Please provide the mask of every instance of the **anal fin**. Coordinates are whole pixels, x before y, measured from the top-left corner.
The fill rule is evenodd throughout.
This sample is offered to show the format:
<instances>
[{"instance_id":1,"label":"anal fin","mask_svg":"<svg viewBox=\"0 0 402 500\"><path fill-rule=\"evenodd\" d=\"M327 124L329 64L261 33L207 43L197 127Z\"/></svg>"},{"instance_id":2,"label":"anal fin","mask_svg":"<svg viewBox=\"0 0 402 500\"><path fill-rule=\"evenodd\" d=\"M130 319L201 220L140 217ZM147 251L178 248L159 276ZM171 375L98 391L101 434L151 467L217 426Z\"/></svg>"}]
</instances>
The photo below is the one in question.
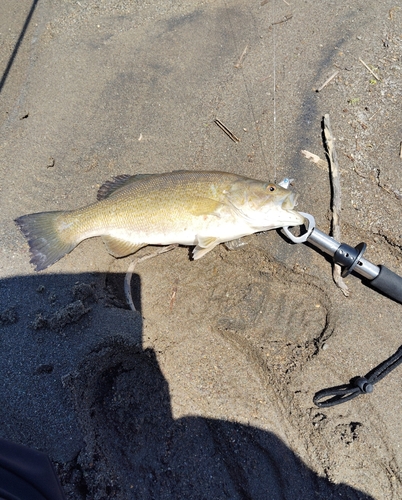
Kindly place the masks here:
<instances>
[{"instance_id":1,"label":"anal fin","mask_svg":"<svg viewBox=\"0 0 402 500\"><path fill-rule=\"evenodd\" d=\"M148 244L140 244L129 242L129 241L109 236L102 236L102 239L104 242L108 252L113 256L117 258L126 256L132 254L136 252L143 247Z\"/></svg>"}]
</instances>

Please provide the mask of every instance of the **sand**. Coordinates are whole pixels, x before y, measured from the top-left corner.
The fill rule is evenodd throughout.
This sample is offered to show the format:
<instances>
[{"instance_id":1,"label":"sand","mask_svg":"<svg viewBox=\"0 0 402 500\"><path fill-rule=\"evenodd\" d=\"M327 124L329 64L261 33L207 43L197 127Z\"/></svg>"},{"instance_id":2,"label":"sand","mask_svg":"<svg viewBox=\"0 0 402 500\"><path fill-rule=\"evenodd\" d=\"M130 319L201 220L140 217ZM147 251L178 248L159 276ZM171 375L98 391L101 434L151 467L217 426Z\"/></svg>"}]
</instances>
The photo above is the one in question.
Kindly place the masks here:
<instances>
[{"instance_id":1,"label":"sand","mask_svg":"<svg viewBox=\"0 0 402 500\"><path fill-rule=\"evenodd\" d=\"M141 1L85 0L67 2L2 0L0 21L0 98L1 195L0 200L0 338L1 345L0 436L46 452L52 459L68 499L246 499L345 498L386 500L402 498L401 401L400 368L378 384L372 393L331 409L319 409L311 402L316 391L365 374L400 346L401 307L350 275L346 280L351 293L347 299L332 281L330 260L309 246L290 244L277 230L252 236L237 250L229 251L221 246L198 261L191 261L188 248L179 248L137 266L132 285L137 314L127 309L123 289L124 275L133 257L116 260L108 254L99 239L88 240L48 270L36 274L29 263L28 247L12 220L25 213L76 208L94 201L98 187L113 175L163 172L179 169L228 171L266 180L293 178L293 189L299 193L299 210L313 214L321 231L330 232L331 191L328 173L305 159L299 151L305 149L325 158L321 133L322 115L330 113L341 172L342 200L341 239L355 247L361 240L367 243L366 259L401 273L401 178L402 10L394 0L318 1ZM213 121L218 118L241 140L235 143ZM340 72L319 92L315 91L336 71ZM363 60L379 78L375 78L359 59Z\"/></svg>"}]
</instances>

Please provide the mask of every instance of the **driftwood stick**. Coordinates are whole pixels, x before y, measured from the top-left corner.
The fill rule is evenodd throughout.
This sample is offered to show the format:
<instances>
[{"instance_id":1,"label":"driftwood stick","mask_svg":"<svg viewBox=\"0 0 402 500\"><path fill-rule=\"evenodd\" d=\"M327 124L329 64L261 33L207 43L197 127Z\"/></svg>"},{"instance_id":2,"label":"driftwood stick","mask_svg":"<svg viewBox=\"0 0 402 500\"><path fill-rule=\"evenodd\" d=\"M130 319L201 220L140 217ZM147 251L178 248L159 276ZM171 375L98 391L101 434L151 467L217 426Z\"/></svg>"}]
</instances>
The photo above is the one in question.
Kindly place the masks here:
<instances>
[{"instance_id":1,"label":"driftwood stick","mask_svg":"<svg viewBox=\"0 0 402 500\"><path fill-rule=\"evenodd\" d=\"M323 121L324 134L328 156L330 167L332 190L332 234L335 240L341 241L340 221L341 205L341 191L339 171L339 167L335 148L334 139L331 128L329 114L325 114ZM341 276L341 268L338 264L334 264L333 271L333 278L335 283L342 291L345 296L349 296L349 290L342 277Z\"/></svg>"}]
</instances>

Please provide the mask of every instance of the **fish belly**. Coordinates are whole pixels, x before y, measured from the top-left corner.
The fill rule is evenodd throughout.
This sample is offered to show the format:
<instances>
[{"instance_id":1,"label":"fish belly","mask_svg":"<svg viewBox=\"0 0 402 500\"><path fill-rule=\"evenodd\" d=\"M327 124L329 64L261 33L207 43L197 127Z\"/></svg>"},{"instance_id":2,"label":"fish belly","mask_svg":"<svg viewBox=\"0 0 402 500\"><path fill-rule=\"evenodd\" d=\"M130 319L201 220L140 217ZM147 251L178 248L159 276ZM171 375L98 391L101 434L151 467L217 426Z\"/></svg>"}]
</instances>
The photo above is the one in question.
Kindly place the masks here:
<instances>
[{"instance_id":1,"label":"fish belly","mask_svg":"<svg viewBox=\"0 0 402 500\"><path fill-rule=\"evenodd\" d=\"M253 231L244 221L218 218L214 216L209 217L203 217L200 221L196 216L193 221L184 220L180 222L166 222L158 227L150 225L148 229L144 229L143 224L133 224L132 227L117 227L111 228L102 232L101 236L106 235L118 239L124 240L133 244L140 245L167 245L171 244L192 245L198 244L199 236L215 238L221 242L230 241L252 233Z\"/></svg>"}]
</instances>

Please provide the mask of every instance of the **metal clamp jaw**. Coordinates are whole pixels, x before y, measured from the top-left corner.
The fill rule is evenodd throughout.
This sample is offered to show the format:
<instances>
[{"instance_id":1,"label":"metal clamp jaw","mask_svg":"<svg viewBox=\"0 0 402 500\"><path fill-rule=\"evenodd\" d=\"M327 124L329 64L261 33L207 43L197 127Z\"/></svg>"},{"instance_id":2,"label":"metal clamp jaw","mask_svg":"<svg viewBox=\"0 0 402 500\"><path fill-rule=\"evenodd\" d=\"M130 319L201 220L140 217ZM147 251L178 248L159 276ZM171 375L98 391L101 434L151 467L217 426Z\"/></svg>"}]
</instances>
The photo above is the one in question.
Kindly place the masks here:
<instances>
[{"instance_id":1,"label":"metal clamp jaw","mask_svg":"<svg viewBox=\"0 0 402 500\"><path fill-rule=\"evenodd\" d=\"M306 242L312 233L315 227L315 218L311 215L306 213L300 212L299 212L308 222L308 226L306 227L307 231L303 234L297 237L293 235L290 231L288 226L282 228L283 233L293 242L296 243L302 243Z\"/></svg>"},{"instance_id":2,"label":"metal clamp jaw","mask_svg":"<svg viewBox=\"0 0 402 500\"><path fill-rule=\"evenodd\" d=\"M308 222L305 233L297 237L292 234L287 226L282 228L285 235L294 243L303 243L307 241L319 249L333 258L334 263L338 264L343 267L342 276L345 277L353 271L354 271L366 278L372 280L377 277L380 271L379 267L374 265L362 257L366 247L366 243L361 243L354 248L344 243L340 243L333 238L319 230L315 226L315 220L313 216L306 213L300 212Z\"/></svg>"},{"instance_id":3,"label":"metal clamp jaw","mask_svg":"<svg viewBox=\"0 0 402 500\"><path fill-rule=\"evenodd\" d=\"M371 287L384 294L396 301L402 304L402 277L398 275L382 265L378 266L363 258L363 254L366 248L366 243L361 243L354 248L344 243L340 243L315 227L315 220L312 215L300 212L308 223L306 227L306 232L297 237L292 234L287 226L282 228L283 233L294 243L303 243L307 242L316 247L333 258L334 263L338 264L343 267L342 276L344 277L353 272L368 280Z\"/></svg>"}]
</instances>

